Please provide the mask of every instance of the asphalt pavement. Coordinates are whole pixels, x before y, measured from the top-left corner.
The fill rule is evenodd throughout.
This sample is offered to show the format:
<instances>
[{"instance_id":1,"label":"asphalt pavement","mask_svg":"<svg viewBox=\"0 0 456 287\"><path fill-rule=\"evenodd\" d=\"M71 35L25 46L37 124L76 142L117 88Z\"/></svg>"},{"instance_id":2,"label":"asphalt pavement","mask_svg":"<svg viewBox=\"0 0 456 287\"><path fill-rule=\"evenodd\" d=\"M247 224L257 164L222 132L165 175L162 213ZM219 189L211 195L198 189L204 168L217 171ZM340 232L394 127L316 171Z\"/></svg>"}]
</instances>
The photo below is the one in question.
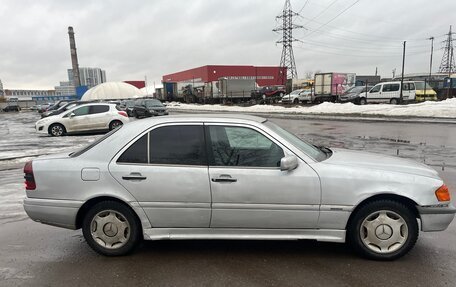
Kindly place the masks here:
<instances>
[{"instance_id":1,"label":"asphalt pavement","mask_svg":"<svg viewBox=\"0 0 456 287\"><path fill-rule=\"evenodd\" d=\"M456 286L456 222L443 232L421 233L416 246L407 256L392 262L379 262L362 259L353 254L347 244L321 243L310 241L146 241L130 256L110 258L96 254L87 246L80 230L73 231L36 223L30 220L23 211L21 203L25 195L23 188L21 168L25 161L38 155L72 150L96 139L99 135L73 136L58 138L37 135L33 129L34 122L38 119L38 115L31 112L23 112L16 114L0 114L0 286L306 286ZM270 118L270 120L317 144L396 155L427 163L435 168L446 182L455 196L456 184L456 125L437 123L399 123L326 120Z\"/></svg>"}]
</instances>

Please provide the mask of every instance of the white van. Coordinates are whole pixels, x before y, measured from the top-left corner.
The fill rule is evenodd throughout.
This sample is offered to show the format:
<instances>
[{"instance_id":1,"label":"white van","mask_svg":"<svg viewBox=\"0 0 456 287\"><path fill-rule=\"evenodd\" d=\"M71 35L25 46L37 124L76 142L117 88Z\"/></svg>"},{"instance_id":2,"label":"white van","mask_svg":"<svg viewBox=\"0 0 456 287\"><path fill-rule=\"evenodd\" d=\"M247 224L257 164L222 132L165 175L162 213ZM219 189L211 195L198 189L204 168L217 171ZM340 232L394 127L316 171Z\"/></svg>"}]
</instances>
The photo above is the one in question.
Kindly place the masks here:
<instances>
[{"instance_id":1,"label":"white van","mask_svg":"<svg viewBox=\"0 0 456 287\"><path fill-rule=\"evenodd\" d=\"M361 105L368 103L383 103L398 104L401 102L400 91L401 81L395 81L393 82L386 82L380 83L374 86L368 93L361 96L359 101ZM404 81L403 84L402 95L403 93L402 102L407 102L414 101L416 93L415 83L411 81Z\"/></svg>"}]
</instances>

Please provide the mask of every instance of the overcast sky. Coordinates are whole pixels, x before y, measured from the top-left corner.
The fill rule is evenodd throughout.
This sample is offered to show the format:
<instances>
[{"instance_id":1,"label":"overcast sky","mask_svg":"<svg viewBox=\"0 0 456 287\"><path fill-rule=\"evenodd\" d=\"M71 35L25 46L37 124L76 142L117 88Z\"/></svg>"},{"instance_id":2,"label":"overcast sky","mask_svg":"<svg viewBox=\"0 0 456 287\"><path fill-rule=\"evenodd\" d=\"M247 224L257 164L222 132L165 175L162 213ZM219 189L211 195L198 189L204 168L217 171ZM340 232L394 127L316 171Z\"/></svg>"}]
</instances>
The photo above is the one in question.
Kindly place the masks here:
<instances>
[{"instance_id":1,"label":"overcast sky","mask_svg":"<svg viewBox=\"0 0 456 287\"><path fill-rule=\"evenodd\" d=\"M66 71L71 65L67 27L74 26L80 67L99 67L106 70L108 81L141 80L147 75L149 84L160 81L162 75L194 67L211 64L242 65L276 65L280 64L281 46L274 43L282 36L271 31L277 25L276 18L283 8L284 0L205 0L101 1L2 0L0 6L0 77L6 89L23 88L51 88L67 78ZM442 55L442 42L452 23L456 27L456 0L427 1L423 0L291 0L292 8L303 16L296 17L295 22L308 28L294 31L294 36L301 41L295 43L294 52L299 76L303 77L306 72L320 71L353 72L360 74L374 74L377 66L380 76L390 77L394 68L400 73L401 65L402 41L407 39L406 73L427 72L429 68L430 36L436 36L433 71L438 70ZM337 15L348 8L342 15Z\"/></svg>"}]
</instances>

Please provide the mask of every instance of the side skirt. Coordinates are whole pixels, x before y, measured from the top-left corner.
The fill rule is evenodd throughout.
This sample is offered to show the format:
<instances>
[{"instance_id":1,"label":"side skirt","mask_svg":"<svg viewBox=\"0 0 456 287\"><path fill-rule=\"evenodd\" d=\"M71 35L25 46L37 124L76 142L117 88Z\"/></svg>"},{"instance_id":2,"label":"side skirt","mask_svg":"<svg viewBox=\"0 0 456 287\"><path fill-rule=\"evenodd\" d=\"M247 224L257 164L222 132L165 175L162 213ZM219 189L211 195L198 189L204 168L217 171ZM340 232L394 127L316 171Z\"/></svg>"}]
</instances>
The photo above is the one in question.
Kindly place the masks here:
<instances>
[{"instance_id":1,"label":"side skirt","mask_svg":"<svg viewBox=\"0 0 456 287\"><path fill-rule=\"evenodd\" d=\"M144 229L144 239L147 240L303 240L314 240L328 242L336 242L343 243L345 242L346 230L320 229L244 229L222 228L151 228L149 229Z\"/></svg>"}]
</instances>

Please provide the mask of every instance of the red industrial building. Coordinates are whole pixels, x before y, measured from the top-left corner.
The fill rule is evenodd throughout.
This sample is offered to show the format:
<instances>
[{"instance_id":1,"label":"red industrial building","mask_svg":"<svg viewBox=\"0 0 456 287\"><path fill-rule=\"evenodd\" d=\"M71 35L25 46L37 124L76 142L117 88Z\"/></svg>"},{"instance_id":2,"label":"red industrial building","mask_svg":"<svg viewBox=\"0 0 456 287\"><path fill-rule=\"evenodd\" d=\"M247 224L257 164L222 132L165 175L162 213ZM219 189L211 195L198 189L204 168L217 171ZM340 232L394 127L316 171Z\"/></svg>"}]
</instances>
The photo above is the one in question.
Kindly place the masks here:
<instances>
[{"instance_id":1,"label":"red industrial building","mask_svg":"<svg viewBox=\"0 0 456 287\"><path fill-rule=\"evenodd\" d=\"M165 75L163 76L162 80L164 87L164 94L169 98L176 98L181 97L183 88L190 85L195 89L199 88L206 97L208 97L208 93L213 93L214 88L220 79L243 80L255 82L257 86L261 87L266 86L270 86L285 85L286 81L286 67L272 66L252 66L218 65L209 65Z\"/></svg>"}]
</instances>

